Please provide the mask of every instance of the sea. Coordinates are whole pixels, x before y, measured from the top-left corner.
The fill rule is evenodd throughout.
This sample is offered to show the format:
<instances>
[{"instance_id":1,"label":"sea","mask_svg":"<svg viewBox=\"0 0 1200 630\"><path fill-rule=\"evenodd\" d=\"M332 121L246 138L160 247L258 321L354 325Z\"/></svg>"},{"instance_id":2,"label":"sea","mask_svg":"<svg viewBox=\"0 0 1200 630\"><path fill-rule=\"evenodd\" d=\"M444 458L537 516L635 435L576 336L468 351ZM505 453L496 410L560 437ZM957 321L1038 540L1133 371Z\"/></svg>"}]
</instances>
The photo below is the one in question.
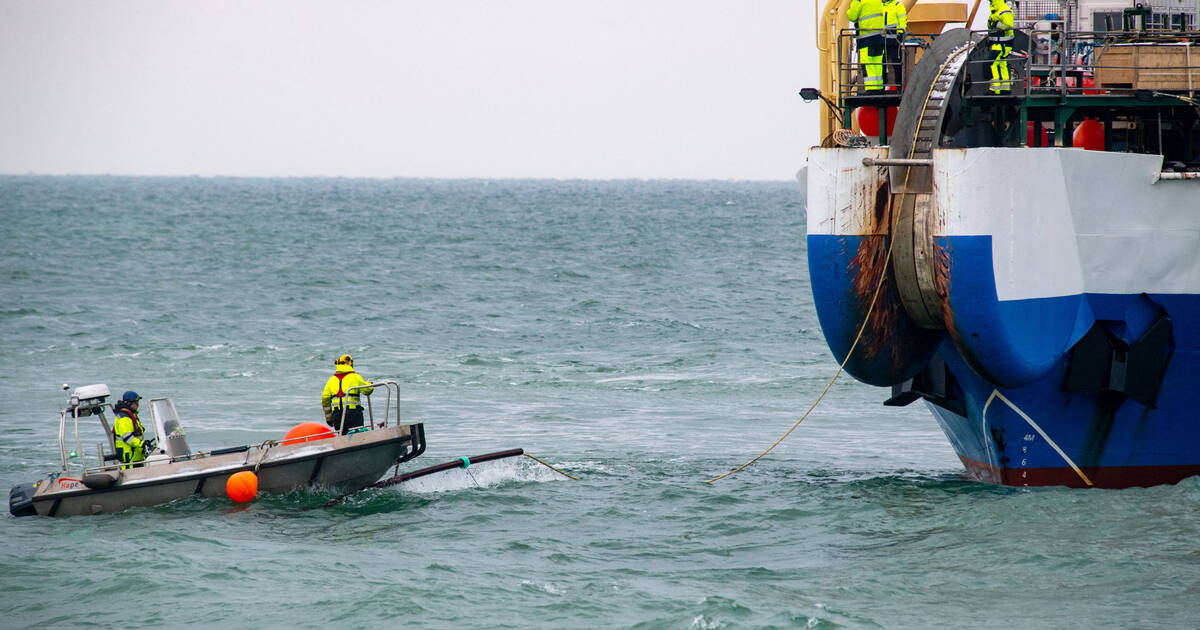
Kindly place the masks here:
<instances>
[{"instance_id":1,"label":"sea","mask_svg":"<svg viewBox=\"0 0 1200 630\"><path fill-rule=\"evenodd\" d=\"M193 451L279 440L294 424L322 420L319 395L338 355L349 353L365 378L398 382L402 421L424 424L429 450L399 471L518 447L576 480L526 457L490 462L355 494L330 508L338 489L311 488L237 504L226 498L195 498L103 515L62 518L5 516L0 534L0 628L22 628L1023 628L1200 628L1200 478L1160 487L1117 490L1003 487L970 480L926 408L881 406L890 393L838 374L815 315L806 264L804 191L797 182L169 178L101 176L0 176L0 356L10 372L0 383L0 486L7 488L59 470L58 415L70 388L94 384L174 400ZM803 417L804 421L770 452L736 474L708 483L763 453Z\"/></svg>"}]
</instances>

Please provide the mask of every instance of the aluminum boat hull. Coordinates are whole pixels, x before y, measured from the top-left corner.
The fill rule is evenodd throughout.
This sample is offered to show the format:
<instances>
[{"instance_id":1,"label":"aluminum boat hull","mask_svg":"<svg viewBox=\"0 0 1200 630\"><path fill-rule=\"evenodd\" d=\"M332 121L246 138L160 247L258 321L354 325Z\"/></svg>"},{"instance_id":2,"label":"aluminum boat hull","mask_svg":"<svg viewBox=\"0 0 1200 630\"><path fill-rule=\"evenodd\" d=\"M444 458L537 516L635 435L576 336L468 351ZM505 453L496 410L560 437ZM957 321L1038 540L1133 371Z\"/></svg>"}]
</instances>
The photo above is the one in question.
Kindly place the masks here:
<instances>
[{"instance_id":1,"label":"aluminum boat hull","mask_svg":"<svg viewBox=\"0 0 1200 630\"><path fill-rule=\"evenodd\" d=\"M71 516L114 512L133 507L151 506L191 496L221 497L226 495L226 480L239 471L256 471L259 492L279 493L312 486L336 488L345 491L359 490L375 482L393 465L420 455L425 447L423 424L390 426L331 438L252 447L175 461L159 461L120 471L117 481L106 488L90 488L80 479L58 476L40 480L31 500L39 516Z\"/></svg>"}]
</instances>

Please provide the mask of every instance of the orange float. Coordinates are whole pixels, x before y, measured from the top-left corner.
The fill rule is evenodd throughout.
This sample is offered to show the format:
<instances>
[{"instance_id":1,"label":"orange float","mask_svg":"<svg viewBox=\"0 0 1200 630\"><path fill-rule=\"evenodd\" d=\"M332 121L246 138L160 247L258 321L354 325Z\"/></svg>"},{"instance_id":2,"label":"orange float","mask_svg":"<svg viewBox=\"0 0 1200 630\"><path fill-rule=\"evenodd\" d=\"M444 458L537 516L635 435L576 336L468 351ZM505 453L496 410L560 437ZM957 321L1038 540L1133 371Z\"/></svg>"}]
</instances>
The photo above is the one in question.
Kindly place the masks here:
<instances>
[{"instance_id":1,"label":"orange float","mask_svg":"<svg viewBox=\"0 0 1200 630\"><path fill-rule=\"evenodd\" d=\"M858 107L855 112L855 116L860 130L866 137L878 137L879 133L879 119L878 108L874 107ZM886 109L887 127L887 133L889 137L893 134L897 116L898 107L889 107Z\"/></svg>"},{"instance_id":2,"label":"orange float","mask_svg":"<svg viewBox=\"0 0 1200 630\"><path fill-rule=\"evenodd\" d=\"M258 482L257 477L252 471L240 471L230 476L227 481L226 486L226 491L229 498L238 503L244 503L252 500L257 495Z\"/></svg>"},{"instance_id":3,"label":"orange float","mask_svg":"<svg viewBox=\"0 0 1200 630\"><path fill-rule=\"evenodd\" d=\"M1090 118L1084 120L1075 128L1072 138L1072 142L1073 146L1095 151L1104 151L1105 143L1103 124L1099 121Z\"/></svg>"},{"instance_id":4,"label":"orange float","mask_svg":"<svg viewBox=\"0 0 1200 630\"><path fill-rule=\"evenodd\" d=\"M282 444L285 445L323 439L331 439L335 434L331 428L324 424L316 422L305 422L291 428L285 435Z\"/></svg>"}]
</instances>

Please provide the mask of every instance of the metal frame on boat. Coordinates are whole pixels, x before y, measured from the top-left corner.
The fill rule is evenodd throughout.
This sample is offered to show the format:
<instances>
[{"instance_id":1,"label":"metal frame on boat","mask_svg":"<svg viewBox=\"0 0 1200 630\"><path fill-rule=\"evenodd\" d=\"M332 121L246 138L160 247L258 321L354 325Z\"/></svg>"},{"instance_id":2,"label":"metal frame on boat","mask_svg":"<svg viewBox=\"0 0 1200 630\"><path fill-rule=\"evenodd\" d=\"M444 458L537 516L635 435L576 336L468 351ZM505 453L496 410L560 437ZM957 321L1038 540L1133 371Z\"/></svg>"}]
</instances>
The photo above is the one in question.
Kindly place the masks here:
<instances>
[{"instance_id":1,"label":"metal frame on boat","mask_svg":"<svg viewBox=\"0 0 1200 630\"><path fill-rule=\"evenodd\" d=\"M173 401L167 397L149 400L150 420L146 427L147 459L130 464L121 464L106 413L113 410L106 384L77 387L59 418L59 445L62 469L36 482L18 485L10 491L10 512L14 515L63 516L111 512L137 506L150 506L189 496L224 497L226 481L233 474L247 470L256 473L259 491L284 492L308 486L334 487L343 490L358 490L378 480L391 466L415 458L425 451L423 424L400 424L399 385L392 380L372 383L387 392L382 419L377 422L368 396L366 424L343 435L332 430L260 443L193 453L189 448ZM93 417L104 432L93 459L86 454L79 420Z\"/></svg>"}]
</instances>

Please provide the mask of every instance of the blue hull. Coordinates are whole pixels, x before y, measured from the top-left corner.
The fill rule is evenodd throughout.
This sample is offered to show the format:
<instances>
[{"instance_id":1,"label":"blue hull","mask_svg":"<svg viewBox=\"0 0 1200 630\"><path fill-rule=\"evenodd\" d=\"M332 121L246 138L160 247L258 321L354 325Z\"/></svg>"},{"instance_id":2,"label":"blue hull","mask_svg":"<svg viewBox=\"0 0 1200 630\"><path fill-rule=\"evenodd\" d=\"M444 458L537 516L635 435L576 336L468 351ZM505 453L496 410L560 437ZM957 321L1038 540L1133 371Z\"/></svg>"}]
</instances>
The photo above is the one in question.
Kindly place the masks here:
<instances>
[{"instance_id":1,"label":"blue hull","mask_svg":"<svg viewBox=\"0 0 1200 630\"><path fill-rule=\"evenodd\" d=\"M894 393L911 385L926 401L968 471L976 478L1011 485L1053 485L1119 487L1171 483L1200 472L1200 430L1193 393L1200 383L1199 296L1192 294L1082 294L1038 299L998 300L993 280L991 238L984 236L960 236L937 239L948 268L947 331L924 331L907 321L888 274L877 306L885 315L874 314L846 369L864 383L894 386ZM838 361L844 360L863 323L870 296L880 276L882 256L864 256L864 252L885 251L884 236L809 235L808 252L814 297L822 329ZM1136 362L1133 357L1156 336L1162 363ZM1107 339L1119 349L1098 359L1084 351L1094 339ZM914 394L898 402L903 405L917 398Z\"/></svg>"}]
</instances>

